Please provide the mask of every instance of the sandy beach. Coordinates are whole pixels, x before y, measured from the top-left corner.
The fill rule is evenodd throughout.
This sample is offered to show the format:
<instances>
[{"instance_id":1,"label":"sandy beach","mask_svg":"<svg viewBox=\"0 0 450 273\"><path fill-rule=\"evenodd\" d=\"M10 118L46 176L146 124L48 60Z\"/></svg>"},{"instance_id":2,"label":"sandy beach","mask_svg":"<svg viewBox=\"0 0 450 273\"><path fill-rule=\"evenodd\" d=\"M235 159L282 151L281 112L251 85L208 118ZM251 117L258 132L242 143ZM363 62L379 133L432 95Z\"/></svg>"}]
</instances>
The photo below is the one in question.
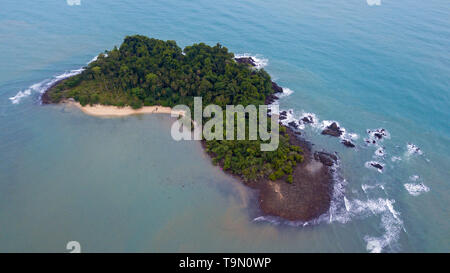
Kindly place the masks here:
<instances>
[{"instance_id":1,"label":"sandy beach","mask_svg":"<svg viewBox=\"0 0 450 273\"><path fill-rule=\"evenodd\" d=\"M78 102L71 100L67 100L63 102L77 107L86 114L94 116L103 117L117 117L133 115L150 114L171 114L173 110L169 107L157 106L145 106L138 109L134 109L129 106L121 107L105 105L89 105L83 106ZM176 114L184 116L184 111L174 111Z\"/></svg>"}]
</instances>

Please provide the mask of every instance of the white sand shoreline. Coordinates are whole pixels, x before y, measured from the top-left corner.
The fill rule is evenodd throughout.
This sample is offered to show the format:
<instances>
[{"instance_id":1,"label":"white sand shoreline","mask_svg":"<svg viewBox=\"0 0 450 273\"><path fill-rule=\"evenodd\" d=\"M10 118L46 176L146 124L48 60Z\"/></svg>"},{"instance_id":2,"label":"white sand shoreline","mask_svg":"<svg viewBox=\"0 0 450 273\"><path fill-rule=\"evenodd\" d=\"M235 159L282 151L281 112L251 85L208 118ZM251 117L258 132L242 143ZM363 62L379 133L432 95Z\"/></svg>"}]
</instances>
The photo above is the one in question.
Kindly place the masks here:
<instances>
[{"instance_id":1,"label":"white sand shoreline","mask_svg":"<svg viewBox=\"0 0 450 273\"><path fill-rule=\"evenodd\" d=\"M172 107L156 106L144 106L138 109L134 109L129 106L122 107L107 105L98 105L100 104L82 106L80 103L72 100L67 100L62 103L75 106L80 109L84 113L92 116L105 117L120 117L133 115L152 114L172 114ZM173 113L184 116L184 111L173 111Z\"/></svg>"}]
</instances>

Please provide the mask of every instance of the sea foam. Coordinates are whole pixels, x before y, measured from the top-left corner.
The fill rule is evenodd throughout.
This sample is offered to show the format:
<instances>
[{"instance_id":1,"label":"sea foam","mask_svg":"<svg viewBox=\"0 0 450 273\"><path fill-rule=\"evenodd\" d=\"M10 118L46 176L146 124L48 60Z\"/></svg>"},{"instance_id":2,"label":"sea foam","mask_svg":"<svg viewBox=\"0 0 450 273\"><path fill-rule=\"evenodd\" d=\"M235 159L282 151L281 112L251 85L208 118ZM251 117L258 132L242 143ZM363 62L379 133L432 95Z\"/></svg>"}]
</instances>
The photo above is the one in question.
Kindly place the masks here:
<instances>
[{"instance_id":1,"label":"sea foam","mask_svg":"<svg viewBox=\"0 0 450 273\"><path fill-rule=\"evenodd\" d=\"M26 89L20 91L14 96L9 98L13 104L19 104L23 98L28 97L34 93L42 94L59 81L79 74L83 72L86 68L78 68L80 69L71 70L62 74L54 76L53 78L44 80L38 83L33 84ZM97 60L98 56L97 55L86 64L89 64ZM106 56L108 54L103 54Z\"/></svg>"},{"instance_id":2,"label":"sea foam","mask_svg":"<svg viewBox=\"0 0 450 273\"><path fill-rule=\"evenodd\" d=\"M405 156L408 157L412 156L413 155L423 155L423 153L421 149L419 147L412 143L407 143L406 148Z\"/></svg>"},{"instance_id":3,"label":"sea foam","mask_svg":"<svg viewBox=\"0 0 450 273\"><path fill-rule=\"evenodd\" d=\"M410 194L414 196L417 196L425 192L429 192L430 190L430 188L424 184L422 183L414 184L416 183L405 183L404 186L405 188L409 193Z\"/></svg>"},{"instance_id":4,"label":"sea foam","mask_svg":"<svg viewBox=\"0 0 450 273\"><path fill-rule=\"evenodd\" d=\"M269 62L268 59L261 57L261 55L253 55L249 53L245 53L241 54L235 54L235 58L246 58L250 57L254 60L256 69L260 69L263 68L267 66Z\"/></svg>"}]
</instances>

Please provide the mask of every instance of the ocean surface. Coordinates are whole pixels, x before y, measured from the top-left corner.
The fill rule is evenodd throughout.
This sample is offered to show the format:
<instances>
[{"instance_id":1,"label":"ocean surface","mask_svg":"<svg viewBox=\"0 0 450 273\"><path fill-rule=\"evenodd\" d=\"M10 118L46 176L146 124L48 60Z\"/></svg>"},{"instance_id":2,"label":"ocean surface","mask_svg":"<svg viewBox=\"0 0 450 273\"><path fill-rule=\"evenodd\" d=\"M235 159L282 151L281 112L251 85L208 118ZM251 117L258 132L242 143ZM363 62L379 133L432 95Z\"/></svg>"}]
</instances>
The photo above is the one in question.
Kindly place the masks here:
<instances>
[{"instance_id":1,"label":"ocean surface","mask_svg":"<svg viewBox=\"0 0 450 273\"><path fill-rule=\"evenodd\" d=\"M208 251L269 252L450 252L450 6L447 0L357 0L315 1L284 0L210 1L182 1L30 0L24 1L2 0L0 13L0 252L67 252L66 245L69 241L79 241L83 252L115 251L136 252L203 252ZM329 213L310 223L287 222L261 215L255 205L255 194L212 165L198 142L176 142L170 137L171 118L166 115L135 116L123 118L99 118L85 115L76 108L60 105L42 106L39 101L40 93L55 79L75 73L99 53L120 44L125 35L140 34L166 40L176 40L181 47L201 41L212 45L219 42L233 52L257 57L259 62L286 91L279 103L281 109L292 111L288 119L297 120L306 114L314 118L313 125L304 125L304 135L315 144L313 149L337 152L340 158L336 173L333 205ZM343 138L352 139L356 149L345 148L339 139L320 135L321 128L336 120L345 131ZM380 140L373 133L384 128L384 137ZM382 172L370 166L376 162L383 166Z\"/></svg>"}]
</instances>

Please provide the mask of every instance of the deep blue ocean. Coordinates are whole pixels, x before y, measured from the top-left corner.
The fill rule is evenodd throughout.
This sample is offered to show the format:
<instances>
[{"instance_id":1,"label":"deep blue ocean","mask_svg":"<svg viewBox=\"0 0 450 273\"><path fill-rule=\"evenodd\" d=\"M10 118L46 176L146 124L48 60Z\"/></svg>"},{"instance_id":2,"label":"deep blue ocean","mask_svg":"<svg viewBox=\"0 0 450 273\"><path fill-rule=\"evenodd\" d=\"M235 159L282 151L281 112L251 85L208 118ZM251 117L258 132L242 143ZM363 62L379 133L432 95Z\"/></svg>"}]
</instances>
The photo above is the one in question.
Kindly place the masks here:
<instances>
[{"instance_id":1,"label":"deep blue ocean","mask_svg":"<svg viewBox=\"0 0 450 273\"><path fill-rule=\"evenodd\" d=\"M164 252L168 251L341 252L450 252L450 6L448 0L334 0L306 1L302 0L190 1L158 0L151 1L63 0L2 0L0 13L0 252L66 251L67 241L79 241L83 251ZM215 45L218 41L234 53L253 56L286 91L279 103L281 109L290 110L289 120L297 120L306 115L313 116L314 124L304 126L304 136L315 144L313 149L337 152L339 156L332 209L313 223L288 223L261 215L255 207L255 194L211 164L198 142L174 142L170 135L171 117L163 115L134 116L123 118L99 118L85 115L78 109L62 105L42 106L39 101L40 94L51 81L80 69L101 52L121 44L125 35L140 34L164 40L174 40L182 47L200 42ZM351 150L341 144L340 139L321 135L321 128L336 120L345 131L343 138L351 139L357 146ZM386 136L377 140L373 132L383 128ZM383 166L382 172L370 166L375 162Z\"/></svg>"}]
</instances>

